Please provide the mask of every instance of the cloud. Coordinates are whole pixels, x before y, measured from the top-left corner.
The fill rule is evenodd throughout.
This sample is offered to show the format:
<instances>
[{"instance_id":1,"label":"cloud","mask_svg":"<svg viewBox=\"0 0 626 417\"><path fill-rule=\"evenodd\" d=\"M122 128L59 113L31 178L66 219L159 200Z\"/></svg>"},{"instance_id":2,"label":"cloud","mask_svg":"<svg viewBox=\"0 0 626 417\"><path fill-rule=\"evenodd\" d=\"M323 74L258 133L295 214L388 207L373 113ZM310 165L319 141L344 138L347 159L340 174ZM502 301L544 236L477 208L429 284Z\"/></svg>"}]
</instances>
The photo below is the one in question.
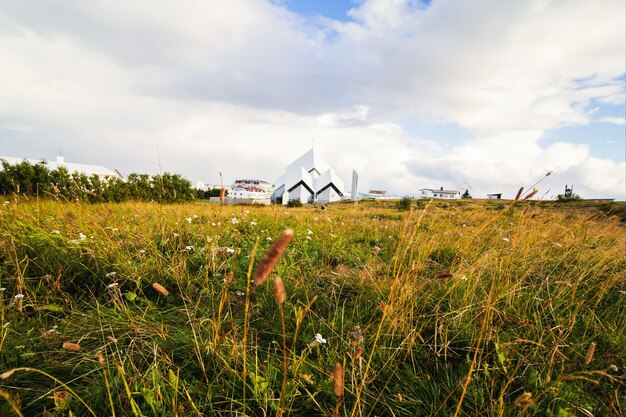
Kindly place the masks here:
<instances>
[{"instance_id":1,"label":"cloud","mask_svg":"<svg viewBox=\"0 0 626 417\"><path fill-rule=\"evenodd\" d=\"M480 193L516 190L519 185L529 184L566 160L564 166L541 184L572 179L591 194L623 196L623 165L593 157L588 146L564 142L546 147L540 140L549 129L589 124L597 103L624 106L624 3L616 0L559 2L544 0L525 2L435 0L427 6L418 1L370 0L355 4L346 23L318 17L307 18L288 11L280 1L244 0L217 2L163 0L157 4L146 0L131 2L70 0L32 3L0 0L0 144L4 151L24 156L53 158L61 147L69 161L99 163L128 171L155 171L158 145L163 168L212 183L220 170L231 177L256 176L272 180L289 161L308 149L312 138L347 182L353 168L357 168L363 188L385 188L394 193L414 193L423 186L457 186L467 179ZM467 131L463 139L451 136L444 141L404 129L396 121L407 118L428 124L451 123ZM624 118L601 118L596 121L624 124Z\"/></svg>"},{"instance_id":2,"label":"cloud","mask_svg":"<svg viewBox=\"0 0 626 417\"><path fill-rule=\"evenodd\" d=\"M598 122L609 123L615 124L623 126L626 125L626 118L622 117L603 117L599 119L598 118Z\"/></svg>"}]
</instances>

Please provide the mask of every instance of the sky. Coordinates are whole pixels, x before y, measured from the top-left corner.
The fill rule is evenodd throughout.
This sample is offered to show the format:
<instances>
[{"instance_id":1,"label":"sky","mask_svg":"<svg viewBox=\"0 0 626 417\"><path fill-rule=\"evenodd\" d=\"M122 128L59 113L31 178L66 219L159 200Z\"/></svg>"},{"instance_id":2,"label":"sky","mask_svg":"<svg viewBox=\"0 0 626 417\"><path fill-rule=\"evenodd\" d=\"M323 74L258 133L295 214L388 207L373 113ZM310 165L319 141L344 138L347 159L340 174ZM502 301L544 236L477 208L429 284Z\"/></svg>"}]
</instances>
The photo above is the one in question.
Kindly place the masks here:
<instances>
[{"instance_id":1,"label":"sky","mask_svg":"<svg viewBox=\"0 0 626 417\"><path fill-rule=\"evenodd\" d=\"M485 0L240 0L218 1L194 0L55 0L0 0L0 155L51 160L62 152L67 162L103 165L123 173L168 171L211 184L228 183L240 178L256 178L273 182L289 164L313 145L348 185L353 169L359 173L359 191L382 189L397 195L416 195L420 188L468 189L475 198L496 192L512 198L521 186L528 188L539 181L537 198L553 199L569 184L581 197L625 199L625 5L623 0L539 0L517 1Z\"/></svg>"}]
</instances>

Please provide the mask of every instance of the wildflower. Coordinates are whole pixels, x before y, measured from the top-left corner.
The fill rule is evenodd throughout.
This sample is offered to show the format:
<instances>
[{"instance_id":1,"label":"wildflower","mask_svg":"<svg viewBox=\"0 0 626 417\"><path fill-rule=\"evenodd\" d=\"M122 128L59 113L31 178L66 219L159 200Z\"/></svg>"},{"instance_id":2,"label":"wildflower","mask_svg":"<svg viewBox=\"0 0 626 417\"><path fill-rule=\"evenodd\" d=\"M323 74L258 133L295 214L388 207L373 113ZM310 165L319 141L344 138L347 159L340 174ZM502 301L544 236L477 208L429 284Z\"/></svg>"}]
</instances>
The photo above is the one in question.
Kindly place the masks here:
<instances>
[{"instance_id":1,"label":"wildflower","mask_svg":"<svg viewBox=\"0 0 626 417\"><path fill-rule=\"evenodd\" d=\"M214 222L211 223L212 226L216 226L216 223Z\"/></svg>"},{"instance_id":2,"label":"wildflower","mask_svg":"<svg viewBox=\"0 0 626 417\"><path fill-rule=\"evenodd\" d=\"M252 221L250 223L251 226L255 226L258 224L256 222Z\"/></svg>"},{"instance_id":3,"label":"wildflower","mask_svg":"<svg viewBox=\"0 0 626 417\"><path fill-rule=\"evenodd\" d=\"M0 292L3 292L7 290L5 289L7 288L3 287L1 289L0 287Z\"/></svg>"},{"instance_id":4,"label":"wildflower","mask_svg":"<svg viewBox=\"0 0 626 417\"><path fill-rule=\"evenodd\" d=\"M307 233L308 235L312 235L315 233L309 229L307 229Z\"/></svg>"},{"instance_id":5,"label":"wildflower","mask_svg":"<svg viewBox=\"0 0 626 417\"><path fill-rule=\"evenodd\" d=\"M236 251L233 248L227 247L225 249L227 253L233 253Z\"/></svg>"},{"instance_id":6,"label":"wildflower","mask_svg":"<svg viewBox=\"0 0 626 417\"><path fill-rule=\"evenodd\" d=\"M172 237L178 237L179 235L179 234L175 232L171 234L174 236Z\"/></svg>"},{"instance_id":7,"label":"wildflower","mask_svg":"<svg viewBox=\"0 0 626 417\"><path fill-rule=\"evenodd\" d=\"M270 237L266 237L267 242L268 241L272 241L272 238Z\"/></svg>"},{"instance_id":8,"label":"wildflower","mask_svg":"<svg viewBox=\"0 0 626 417\"><path fill-rule=\"evenodd\" d=\"M206 239L207 243L211 243L213 239L211 237L207 237Z\"/></svg>"},{"instance_id":9,"label":"wildflower","mask_svg":"<svg viewBox=\"0 0 626 417\"><path fill-rule=\"evenodd\" d=\"M10 204L10 202L8 201L4 201L3 204L6 205Z\"/></svg>"},{"instance_id":10,"label":"wildflower","mask_svg":"<svg viewBox=\"0 0 626 417\"><path fill-rule=\"evenodd\" d=\"M194 250L194 246L189 245L185 247L185 250L189 251L193 251Z\"/></svg>"},{"instance_id":11,"label":"wildflower","mask_svg":"<svg viewBox=\"0 0 626 417\"><path fill-rule=\"evenodd\" d=\"M191 217L187 217L185 220L189 223L192 223L192 218Z\"/></svg>"},{"instance_id":12,"label":"wildflower","mask_svg":"<svg viewBox=\"0 0 626 417\"><path fill-rule=\"evenodd\" d=\"M510 241L508 237L503 237L502 240L508 242Z\"/></svg>"},{"instance_id":13,"label":"wildflower","mask_svg":"<svg viewBox=\"0 0 626 417\"><path fill-rule=\"evenodd\" d=\"M118 231L120 229L116 228L113 228L110 230L114 231Z\"/></svg>"},{"instance_id":14,"label":"wildflower","mask_svg":"<svg viewBox=\"0 0 626 417\"><path fill-rule=\"evenodd\" d=\"M52 234L60 234L60 231L55 229L56 230L52 230L51 233Z\"/></svg>"},{"instance_id":15,"label":"wildflower","mask_svg":"<svg viewBox=\"0 0 626 417\"><path fill-rule=\"evenodd\" d=\"M145 254L146 252L146 251L142 249L140 250L139 251L140 254Z\"/></svg>"},{"instance_id":16,"label":"wildflower","mask_svg":"<svg viewBox=\"0 0 626 417\"><path fill-rule=\"evenodd\" d=\"M11 322L10 321L6 322L3 326L3 328L6 328L10 326Z\"/></svg>"},{"instance_id":17,"label":"wildflower","mask_svg":"<svg viewBox=\"0 0 626 417\"><path fill-rule=\"evenodd\" d=\"M114 278L116 276L117 272L113 271L111 272L110 272L106 274L105 275L106 278Z\"/></svg>"},{"instance_id":18,"label":"wildflower","mask_svg":"<svg viewBox=\"0 0 626 417\"><path fill-rule=\"evenodd\" d=\"M231 218L231 222L232 224L236 224L238 223L238 219L236 217L232 217L234 218Z\"/></svg>"},{"instance_id":19,"label":"wildflower","mask_svg":"<svg viewBox=\"0 0 626 417\"><path fill-rule=\"evenodd\" d=\"M324 338L322 336L320 333L316 333L315 338L315 342L317 342L319 344L326 344L327 342L328 341Z\"/></svg>"},{"instance_id":20,"label":"wildflower","mask_svg":"<svg viewBox=\"0 0 626 417\"><path fill-rule=\"evenodd\" d=\"M245 292L238 290L237 289L236 294L237 296L241 297L245 296Z\"/></svg>"},{"instance_id":21,"label":"wildflower","mask_svg":"<svg viewBox=\"0 0 626 417\"><path fill-rule=\"evenodd\" d=\"M22 294L16 294L14 297L16 300L23 299L24 295Z\"/></svg>"},{"instance_id":22,"label":"wildflower","mask_svg":"<svg viewBox=\"0 0 626 417\"><path fill-rule=\"evenodd\" d=\"M194 219L197 219L198 217L197 213L196 215L195 213L193 216Z\"/></svg>"},{"instance_id":23,"label":"wildflower","mask_svg":"<svg viewBox=\"0 0 626 417\"><path fill-rule=\"evenodd\" d=\"M78 235L81 240L84 240L88 237L85 235L81 232L80 231Z\"/></svg>"},{"instance_id":24,"label":"wildflower","mask_svg":"<svg viewBox=\"0 0 626 417\"><path fill-rule=\"evenodd\" d=\"M312 240L310 236L306 236L307 241L308 240Z\"/></svg>"},{"instance_id":25,"label":"wildflower","mask_svg":"<svg viewBox=\"0 0 626 417\"><path fill-rule=\"evenodd\" d=\"M466 281L468 279L466 275L464 275L460 278L462 281Z\"/></svg>"},{"instance_id":26,"label":"wildflower","mask_svg":"<svg viewBox=\"0 0 626 417\"><path fill-rule=\"evenodd\" d=\"M107 284L107 288L112 289L118 286L119 284L116 282L114 282L112 283L108 285Z\"/></svg>"},{"instance_id":27,"label":"wildflower","mask_svg":"<svg viewBox=\"0 0 626 417\"><path fill-rule=\"evenodd\" d=\"M313 218L314 221L318 221L318 217L317 216Z\"/></svg>"}]
</instances>

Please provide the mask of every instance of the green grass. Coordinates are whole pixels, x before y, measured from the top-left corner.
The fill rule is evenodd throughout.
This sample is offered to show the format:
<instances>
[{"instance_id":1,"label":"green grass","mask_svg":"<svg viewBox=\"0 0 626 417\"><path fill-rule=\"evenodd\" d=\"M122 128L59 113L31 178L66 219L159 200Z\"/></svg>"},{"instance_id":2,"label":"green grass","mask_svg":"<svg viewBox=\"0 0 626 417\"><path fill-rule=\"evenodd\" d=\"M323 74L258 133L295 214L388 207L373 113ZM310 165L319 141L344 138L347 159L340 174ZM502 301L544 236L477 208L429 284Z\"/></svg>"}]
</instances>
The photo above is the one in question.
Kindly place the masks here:
<instances>
[{"instance_id":1,"label":"green grass","mask_svg":"<svg viewBox=\"0 0 626 417\"><path fill-rule=\"evenodd\" d=\"M395 202L378 201L329 205L329 209L268 207L232 207L203 204L164 205L137 203L95 205L14 200L0 207L0 374L0 411L1 415L183 416L215 415L468 416L624 416L626 353L625 239L624 228L612 207L474 201L414 203L412 212L397 210ZM288 227L296 234L267 282L255 289L249 275L272 243ZM275 274L283 278L288 298L284 304L285 333L271 283ZM336 397L331 376L336 363L342 364L345 387L343 398ZM283 336L286 340L287 376L283 389ZM596 343L595 356L586 364L590 343ZM157 282L170 293L164 297L151 285ZM531 393L528 405L519 405L522 393ZM80 345L78 350L63 348L65 342ZM328 342L314 343L317 332Z\"/></svg>"}]
</instances>

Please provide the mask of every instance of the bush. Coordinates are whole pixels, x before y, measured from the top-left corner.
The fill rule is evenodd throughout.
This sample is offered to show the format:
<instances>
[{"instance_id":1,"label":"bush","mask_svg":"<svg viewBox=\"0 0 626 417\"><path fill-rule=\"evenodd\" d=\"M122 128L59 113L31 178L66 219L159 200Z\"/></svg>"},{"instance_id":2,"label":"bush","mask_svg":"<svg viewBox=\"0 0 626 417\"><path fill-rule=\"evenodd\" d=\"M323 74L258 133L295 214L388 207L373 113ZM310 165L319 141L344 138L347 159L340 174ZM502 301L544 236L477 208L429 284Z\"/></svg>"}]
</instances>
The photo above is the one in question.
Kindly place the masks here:
<instances>
[{"instance_id":1,"label":"bush","mask_svg":"<svg viewBox=\"0 0 626 417\"><path fill-rule=\"evenodd\" d=\"M289 200L287 204L287 207L302 207L302 202L299 200L291 199L293 200Z\"/></svg>"},{"instance_id":2,"label":"bush","mask_svg":"<svg viewBox=\"0 0 626 417\"><path fill-rule=\"evenodd\" d=\"M398 201L397 206L398 210L409 210L411 207L412 203L412 199L408 197L405 197Z\"/></svg>"}]
</instances>

